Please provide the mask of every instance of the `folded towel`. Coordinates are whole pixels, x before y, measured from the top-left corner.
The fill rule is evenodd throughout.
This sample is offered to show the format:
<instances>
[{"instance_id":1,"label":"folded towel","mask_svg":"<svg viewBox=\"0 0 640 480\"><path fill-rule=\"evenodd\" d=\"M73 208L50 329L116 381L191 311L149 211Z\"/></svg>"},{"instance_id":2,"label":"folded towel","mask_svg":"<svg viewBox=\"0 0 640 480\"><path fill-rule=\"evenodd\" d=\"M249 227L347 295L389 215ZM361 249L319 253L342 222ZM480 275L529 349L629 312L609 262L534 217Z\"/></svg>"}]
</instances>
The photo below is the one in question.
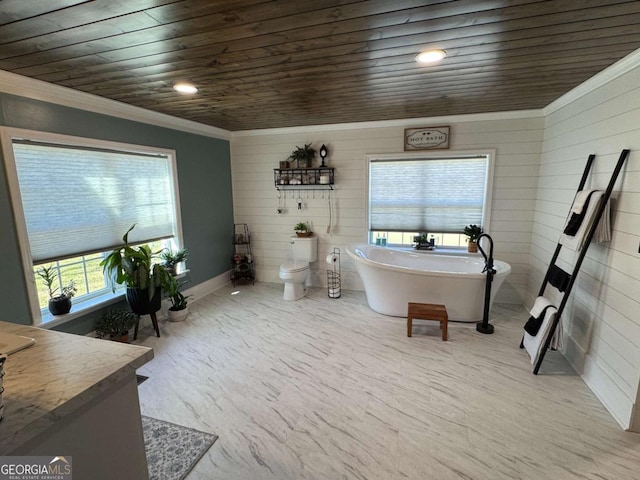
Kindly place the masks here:
<instances>
[{"instance_id":1,"label":"folded towel","mask_svg":"<svg viewBox=\"0 0 640 480\"><path fill-rule=\"evenodd\" d=\"M524 327L525 331L531 335L536 336L543 323L546 313L547 309L553 307L552 305L548 305L545 309L542 310L541 314L537 317L531 316L526 323Z\"/></svg>"},{"instance_id":2,"label":"folded towel","mask_svg":"<svg viewBox=\"0 0 640 480\"><path fill-rule=\"evenodd\" d=\"M603 191L597 191L592 195L586 208L584 218L574 236L570 236L563 233L560 239L560 243L565 246L577 251L581 250L584 245L584 241L589 230L595 219L595 214L604 195ZM610 209L609 202L607 202L593 239L594 242L599 243L610 241L611 236L610 227ZM570 218L568 218L567 223L569 222Z\"/></svg>"},{"instance_id":3,"label":"folded towel","mask_svg":"<svg viewBox=\"0 0 640 480\"><path fill-rule=\"evenodd\" d=\"M551 264L549 268L549 275L548 282L557 289L561 292L566 291L571 278L569 274L555 264Z\"/></svg>"},{"instance_id":4,"label":"folded towel","mask_svg":"<svg viewBox=\"0 0 640 480\"><path fill-rule=\"evenodd\" d=\"M590 189L588 190L582 190L577 192L572 205L571 212L577 214L581 214L590 196L596 189Z\"/></svg>"},{"instance_id":5,"label":"folded towel","mask_svg":"<svg viewBox=\"0 0 640 480\"><path fill-rule=\"evenodd\" d=\"M592 197L597 196L597 191L593 190L583 196L583 191L579 192L573 205L568 220L564 229L564 234L571 236L575 236L579 229L587 214L590 202ZM578 198L580 196L580 203L579 208L575 209L575 204ZM577 213L576 210L580 210Z\"/></svg>"},{"instance_id":6,"label":"folded towel","mask_svg":"<svg viewBox=\"0 0 640 480\"><path fill-rule=\"evenodd\" d=\"M536 299L530 313L531 316L524 326L525 331L532 336L536 336L539 330L542 325L547 309L553 306L549 300L542 296L536 297Z\"/></svg>"},{"instance_id":7,"label":"folded towel","mask_svg":"<svg viewBox=\"0 0 640 480\"><path fill-rule=\"evenodd\" d=\"M539 317L543 311L549 306L552 306L552 304L547 298L543 296L538 296L534 302L534 304L529 312L531 316L535 317Z\"/></svg>"},{"instance_id":8,"label":"folded towel","mask_svg":"<svg viewBox=\"0 0 640 480\"><path fill-rule=\"evenodd\" d=\"M525 331L523 341L524 346L530 356L532 365L535 365L544 347L544 344L549 333L557 312L557 310L554 306L550 306L545 312L542 324L536 336L533 336Z\"/></svg>"}]
</instances>

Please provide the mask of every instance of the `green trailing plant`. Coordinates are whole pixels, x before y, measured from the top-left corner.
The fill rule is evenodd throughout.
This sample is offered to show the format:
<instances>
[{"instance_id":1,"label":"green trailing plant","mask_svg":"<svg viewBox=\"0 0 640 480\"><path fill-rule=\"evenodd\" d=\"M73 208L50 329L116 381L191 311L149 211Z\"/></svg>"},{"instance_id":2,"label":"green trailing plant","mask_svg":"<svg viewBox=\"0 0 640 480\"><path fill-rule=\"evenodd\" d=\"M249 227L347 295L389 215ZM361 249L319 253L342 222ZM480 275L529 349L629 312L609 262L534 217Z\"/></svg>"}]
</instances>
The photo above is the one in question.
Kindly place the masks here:
<instances>
[{"instance_id":1,"label":"green trailing plant","mask_svg":"<svg viewBox=\"0 0 640 480\"><path fill-rule=\"evenodd\" d=\"M148 245L134 246L129 245L128 236L135 226L134 223L122 237L124 244L114 249L100 264L109 279L114 293L117 285L124 285L129 288L148 289L150 298L157 287L170 291L174 287L176 280L161 264L156 262L160 252L153 252Z\"/></svg>"},{"instance_id":2,"label":"green trailing plant","mask_svg":"<svg viewBox=\"0 0 640 480\"><path fill-rule=\"evenodd\" d=\"M70 281L67 285L62 287L59 294L57 295L59 288L54 286L58 279L57 269L52 265L48 267L43 266L36 270L36 274L47 288L50 299L54 299L64 297L71 298L77 293L77 289L73 280Z\"/></svg>"},{"instance_id":3,"label":"green trailing plant","mask_svg":"<svg viewBox=\"0 0 640 480\"><path fill-rule=\"evenodd\" d=\"M477 242L478 238L482 232L482 228L480 226L471 224L465 227L463 233L468 236L468 241L471 242Z\"/></svg>"},{"instance_id":4,"label":"green trailing plant","mask_svg":"<svg viewBox=\"0 0 640 480\"><path fill-rule=\"evenodd\" d=\"M296 162L299 168L304 167L310 167L312 161L316 154L316 150L311 147L311 143L303 145L305 146L303 147L296 146L296 148L291 154L288 158Z\"/></svg>"},{"instance_id":5,"label":"green trailing plant","mask_svg":"<svg viewBox=\"0 0 640 480\"><path fill-rule=\"evenodd\" d=\"M104 312L96 326L95 330L98 338L112 338L121 337L128 334L129 329L134 326L137 320L137 316L133 312L123 309L112 309Z\"/></svg>"}]
</instances>

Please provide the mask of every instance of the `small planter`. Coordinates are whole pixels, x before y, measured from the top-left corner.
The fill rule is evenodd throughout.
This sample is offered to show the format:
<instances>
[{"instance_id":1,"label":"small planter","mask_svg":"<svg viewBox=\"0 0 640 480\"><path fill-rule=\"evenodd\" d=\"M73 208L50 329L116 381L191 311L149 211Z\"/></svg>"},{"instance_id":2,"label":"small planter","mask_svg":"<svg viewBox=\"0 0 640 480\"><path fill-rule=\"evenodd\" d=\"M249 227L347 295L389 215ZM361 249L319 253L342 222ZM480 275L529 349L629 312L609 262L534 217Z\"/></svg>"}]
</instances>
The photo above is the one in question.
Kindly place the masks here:
<instances>
[{"instance_id":1,"label":"small planter","mask_svg":"<svg viewBox=\"0 0 640 480\"><path fill-rule=\"evenodd\" d=\"M129 337L128 332L118 335L110 335L109 340L114 341L122 343L129 343Z\"/></svg>"},{"instance_id":2,"label":"small planter","mask_svg":"<svg viewBox=\"0 0 640 480\"><path fill-rule=\"evenodd\" d=\"M298 237L309 237L313 235L313 232L303 231L296 231L297 238Z\"/></svg>"},{"instance_id":3,"label":"small planter","mask_svg":"<svg viewBox=\"0 0 640 480\"><path fill-rule=\"evenodd\" d=\"M180 310L172 310L171 307L168 311L168 317L170 321L175 322L180 322L185 320L188 315L188 308L184 308Z\"/></svg>"},{"instance_id":4,"label":"small planter","mask_svg":"<svg viewBox=\"0 0 640 480\"><path fill-rule=\"evenodd\" d=\"M470 241L468 243L468 252L471 253L477 253L478 251L478 246L476 242Z\"/></svg>"},{"instance_id":5,"label":"small planter","mask_svg":"<svg viewBox=\"0 0 640 480\"><path fill-rule=\"evenodd\" d=\"M51 314L55 316L69 313L71 309L72 305L71 297L63 296L58 296L50 299L48 305L49 310Z\"/></svg>"}]
</instances>

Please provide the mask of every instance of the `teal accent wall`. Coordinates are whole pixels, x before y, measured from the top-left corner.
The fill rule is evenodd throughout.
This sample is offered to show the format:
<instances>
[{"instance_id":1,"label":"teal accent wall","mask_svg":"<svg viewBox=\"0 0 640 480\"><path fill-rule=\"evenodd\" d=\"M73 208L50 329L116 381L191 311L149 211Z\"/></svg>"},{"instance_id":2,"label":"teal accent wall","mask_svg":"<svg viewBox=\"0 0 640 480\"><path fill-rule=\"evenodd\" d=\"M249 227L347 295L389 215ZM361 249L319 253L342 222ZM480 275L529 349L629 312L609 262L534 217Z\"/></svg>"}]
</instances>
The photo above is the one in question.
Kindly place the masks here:
<instances>
[{"instance_id":1,"label":"teal accent wall","mask_svg":"<svg viewBox=\"0 0 640 480\"><path fill-rule=\"evenodd\" d=\"M229 270L229 260L232 254L231 235L233 227L233 213L229 141L156 126L7 94L0 93L0 125L119 142L174 149L176 153L180 202L184 242L189 251L190 286L197 285ZM0 320L29 325L32 321L11 202L4 165L0 172L0 288L6 301ZM91 332L102 311L97 311L63 324L55 329L81 334ZM47 180L43 178L43 189Z\"/></svg>"}]
</instances>

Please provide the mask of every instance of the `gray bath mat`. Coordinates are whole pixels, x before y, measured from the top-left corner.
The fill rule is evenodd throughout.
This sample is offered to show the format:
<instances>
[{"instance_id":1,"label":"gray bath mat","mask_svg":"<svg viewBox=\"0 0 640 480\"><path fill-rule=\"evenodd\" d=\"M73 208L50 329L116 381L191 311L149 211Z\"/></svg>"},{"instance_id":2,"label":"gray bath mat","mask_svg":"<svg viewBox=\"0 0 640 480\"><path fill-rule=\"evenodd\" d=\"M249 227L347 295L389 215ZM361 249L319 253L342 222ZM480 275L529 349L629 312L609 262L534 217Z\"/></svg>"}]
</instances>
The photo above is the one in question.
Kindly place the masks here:
<instances>
[{"instance_id":1,"label":"gray bath mat","mask_svg":"<svg viewBox=\"0 0 640 480\"><path fill-rule=\"evenodd\" d=\"M204 432L149 417L142 416L142 421L150 480L182 480L217 439L217 435Z\"/></svg>"}]
</instances>

